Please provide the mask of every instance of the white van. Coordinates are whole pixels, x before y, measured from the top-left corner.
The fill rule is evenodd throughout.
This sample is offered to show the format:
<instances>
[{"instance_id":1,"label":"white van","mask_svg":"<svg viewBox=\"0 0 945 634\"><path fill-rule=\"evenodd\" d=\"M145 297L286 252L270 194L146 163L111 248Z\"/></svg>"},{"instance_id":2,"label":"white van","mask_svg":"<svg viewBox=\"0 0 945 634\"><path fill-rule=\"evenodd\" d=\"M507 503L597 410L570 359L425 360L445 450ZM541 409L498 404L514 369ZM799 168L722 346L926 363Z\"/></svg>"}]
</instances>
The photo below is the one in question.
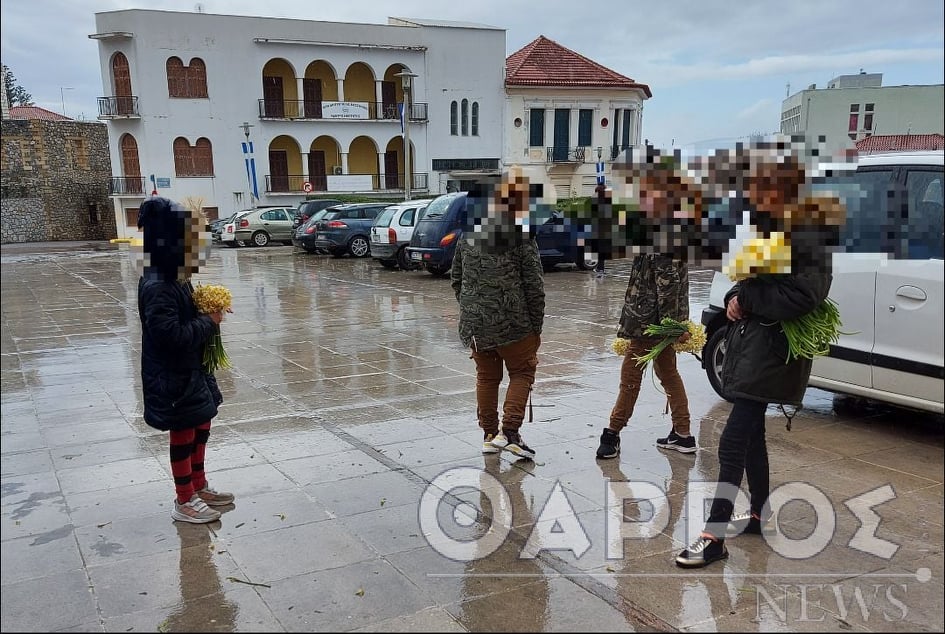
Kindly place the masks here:
<instances>
[{"instance_id":1,"label":"white van","mask_svg":"<svg viewBox=\"0 0 945 634\"><path fill-rule=\"evenodd\" d=\"M945 413L945 349L942 324L945 317L945 293L943 251L943 151L931 151L860 156L856 172L827 184L827 188L841 191L847 205L847 223L841 236L841 251L834 255L830 297L838 303L844 332L828 356L815 358L809 382L810 386L926 411ZM710 292L710 304L701 317L709 338L703 352L703 364L713 388L721 395L721 371L727 325L723 304L725 294L733 282L717 271Z\"/></svg>"}]
</instances>

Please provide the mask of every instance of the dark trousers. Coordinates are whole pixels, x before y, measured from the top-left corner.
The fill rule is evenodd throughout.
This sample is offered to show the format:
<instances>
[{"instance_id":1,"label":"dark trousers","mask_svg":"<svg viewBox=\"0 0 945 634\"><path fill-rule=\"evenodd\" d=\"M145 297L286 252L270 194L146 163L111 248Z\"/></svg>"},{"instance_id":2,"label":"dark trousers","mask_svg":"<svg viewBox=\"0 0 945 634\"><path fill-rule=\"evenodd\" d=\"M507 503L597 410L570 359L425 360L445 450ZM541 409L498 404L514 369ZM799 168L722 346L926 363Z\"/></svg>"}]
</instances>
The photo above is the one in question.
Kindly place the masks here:
<instances>
[{"instance_id":1,"label":"dark trousers","mask_svg":"<svg viewBox=\"0 0 945 634\"><path fill-rule=\"evenodd\" d=\"M747 476L751 512L761 515L761 511L768 497L770 488L769 465L765 436L765 414L767 403L743 399L736 399L720 439L718 451L720 465L718 482L730 484L737 488L741 485L743 474ZM733 513L733 502L717 493L711 507L708 522L716 525L708 532L717 533L716 537L723 538L723 532Z\"/></svg>"}]
</instances>

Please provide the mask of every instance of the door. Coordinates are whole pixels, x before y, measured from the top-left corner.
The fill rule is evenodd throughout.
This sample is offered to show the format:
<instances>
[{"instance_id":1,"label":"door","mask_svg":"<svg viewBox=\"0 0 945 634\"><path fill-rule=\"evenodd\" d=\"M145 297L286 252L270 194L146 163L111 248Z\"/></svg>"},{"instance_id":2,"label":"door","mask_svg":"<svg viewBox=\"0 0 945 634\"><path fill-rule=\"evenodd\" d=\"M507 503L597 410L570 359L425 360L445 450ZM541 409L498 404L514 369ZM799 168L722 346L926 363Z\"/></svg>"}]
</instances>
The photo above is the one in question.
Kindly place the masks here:
<instances>
[{"instance_id":1,"label":"door","mask_svg":"<svg viewBox=\"0 0 945 634\"><path fill-rule=\"evenodd\" d=\"M112 69L116 103L114 112L118 115L130 115L134 113L134 106L133 102L129 63L125 55L119 52L114 57L112 61Z\"/></svg>"},{"instance_id":2,"label":"door","mask_svg":"<svg viewBox=\"0 0 945 634\"><path fill-rule=\"evenodd\" d=\"M570 109L559 108L555 110L554 129L553 152L553 161L568 161L568 156L570 121Z\"/></svg>"},{"instance_id":3,"label":"door","mask_svg":"<svg viewBox=\"0 0 945 634\"><path fill-rule=\"evenodd\" d=\"M140 167L138 150L135 138L129 134L124 134L121 139L121 148L122 170L124 178L124 192L130 194L144 194L143 189L142 180L140 174Z\"/></svg>"},{"instance_id":4,"label":"door","mask_svg":"<svg viewBox=\"0 0 945 634\"><path fill-rule=\"evenodd\" d=\"M397 105L395 83L388 81L383 81L381 85L382 101L382 116L379 118L390 119L398 119L399 115Z\"/></svg>"},{"instance_id":5,"label":"door","mask_svg":"<svg viewBox=\"0 0 945 634\"><path fill-rule=\"evenodd\" d=\"M293 215L289 210L283 209L274 209L269 212L269 219L265 223L270 234L273 240L278 241L286 241L291 240L293 227Z\"/></svg>"},{"instance_id":6,"label":"door","mask_svg":"<svg viewBox=\"0 0 945 634\"><path fill-rule=\"evenodd\" d=\"M327 185L325 155L324 151L320 150L310 150L308 157L308 166L309 182L311 182L315 191L327 191Z\"/></svg>"},{"instance_id":7,"label":"door","mask_svg":"<svg viewBox=\"0 0 945 634\"><path fill-rule=\"evenodd\" d=\"M305 118L316 119L322 118L322 91L321 80L306 78L303 81L303 93L304 109L303 113Z\"/></svg>"},{"instance_id":8,"label":"door","mask_svg":"<svg viewBox=\"0 0 945 634\"><path fill-rule=\"evenodd\" d=\"M285 111L283 97L283 81L281 77L275 76L263 76L263 83L264 107L265 116L275 118L285 118Z\"/></svg>"},{"instance_id":9,"label":"door","mask_svg":"<svg viewBox=\"0 0 945 634\"><path fill-rule=\"evenodd\" d=\"M385 151L385 189L397 189L401 188L399 174L398 155L396 151Z\"/></svg>"},{"instance_id":10,"label":"door","mask_svg":"<svg viewBox=\"0 0 945 634\"><path fill-rule=\"evenodd\" d=\"M289 179L287 153L281 150L269 150L270 177L270 191L277 192L285 192L289 191Z\"/></svg>"}]
</instances>

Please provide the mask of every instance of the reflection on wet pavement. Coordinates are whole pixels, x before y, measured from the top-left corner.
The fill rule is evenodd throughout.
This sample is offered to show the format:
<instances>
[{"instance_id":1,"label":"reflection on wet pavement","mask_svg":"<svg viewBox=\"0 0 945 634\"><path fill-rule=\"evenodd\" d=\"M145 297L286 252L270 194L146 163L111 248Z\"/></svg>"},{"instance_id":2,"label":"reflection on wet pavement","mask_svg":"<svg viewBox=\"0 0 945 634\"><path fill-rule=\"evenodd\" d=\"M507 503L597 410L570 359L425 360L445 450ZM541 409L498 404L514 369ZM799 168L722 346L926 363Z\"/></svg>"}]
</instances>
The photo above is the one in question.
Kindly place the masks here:
<instances>
[{"instance_id":1,"label":"reflection on wet pavement","mask_svg":"<svg viewBox=\"0 0 945 634\"><path fill-rule=\"evenodd\" d=\"M943 461L941 419L877 407L835 413L832 394L811 389L790 433L776 410L769 410L768 440L773 484L807 482L822 492L837 518L833 538L808 559L789 559L754 535L729 540L730 560L703 571L679 572L671 558L687 541L686 485L713 479L717 469L715 451L730 408L711 389L697 359L679 359L700 451L693 456L662 452L652 444L670 425L660 389L645 382L618 461L596 462L593 454L617 391L619 361L609 350L626 287L627 262L612 262L603 280L565 267L546 274L547 314L534 397L534 420L522 429L539 463L511 463L505 455L483 456L475 417L474 368L456 333L458 310L448 281L417 272L388 271L367 260L332 259L277 248L217 250L197 281L225 284L233 291L235 312L224 321L223 336L234 367L217 376L226 401L215 421L206 459L212 484L238 494L219 522L205 526L174 524L169 517L173 494L165 437L141 420L136 270L125 251L3 255L2 277L2 629L9 630L185 631L284 630L447 631L822 630L943 629ZM888 484L896 497L874 508L880 519L874 536L898 545L890 558L855 548L862 524L845 502ZM799 540L814 532L817 509L798 501L785 504L779 518L784 534ZM466 561L448 557L448 541L480 538L504 523L509 535L492 549ZM706 303L712 271L691 270L691 315L696 319ZM430 486L461 466L475 468L476 482L448 490ZM439 500L433 529L422 516L421 497L435 489ZM480 482L498 482L505 496L488 497ZM617 490L630 499L609 508Z\"/></svg>"}]
</instances>

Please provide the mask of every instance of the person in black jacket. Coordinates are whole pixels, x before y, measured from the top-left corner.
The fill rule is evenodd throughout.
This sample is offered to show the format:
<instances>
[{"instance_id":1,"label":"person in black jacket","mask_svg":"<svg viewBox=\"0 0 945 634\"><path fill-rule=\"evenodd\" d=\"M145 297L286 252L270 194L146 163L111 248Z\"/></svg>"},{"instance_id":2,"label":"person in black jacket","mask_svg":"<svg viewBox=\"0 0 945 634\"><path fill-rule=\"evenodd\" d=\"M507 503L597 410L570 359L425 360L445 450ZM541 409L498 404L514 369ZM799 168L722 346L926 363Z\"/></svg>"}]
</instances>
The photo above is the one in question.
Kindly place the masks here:
<instances>
[{"instance_id":1,"label":"person in black jacket","mask_svg":"<svg viewBox=\"0 0 945 634\"><path fill-rule=\"evenodd\" d=\"M766 505L769 493L769 466L765 435L765 412L770 403L800 407L811 369L812 359L798 358L788 361L788 342L779 322L795 319L813 311L829 296L832 247L838 244L844 209L832 200L804 198L805 168L794 155L757 158L747 178L746 195L754 225L764 233L781 230L790 236L791 256L790 273L762 274L740 280L726 295L725 302L729 324L722 373L723 391L734 404L719 442L719 482L706 525L698 539L675 557L678 567L699 568L729 556L723 540L730 532L760 534L764 529ZM733 518L733 501L730 492L739 489L744 474L748 478L750 510Z\"/></svg>"},{"instance_id":2,"label":"person in black jacket","mask_svg":"<svg viewBox=\"0 0 945 634\"><path fill-rule=\"evenodd\" d=\"M210 506L222 506L233 502L233 494L216 491L208 486L204 472L204 457L211 424L223 399L214 376L204 371L202 364L204 346L216 331L224 316L221 312L200 316L194 303L190 276L197 272L199 235L203 222L180 205L164 198L147 199L140 207L138 225L143 231L144 269L138 285L138 306L142 329L141 371L145 421L150 427L169 432L171 466L177 495L171 517L176 521L206 523L219 519L221 513Z\"/></svg>"}]
</instances>

